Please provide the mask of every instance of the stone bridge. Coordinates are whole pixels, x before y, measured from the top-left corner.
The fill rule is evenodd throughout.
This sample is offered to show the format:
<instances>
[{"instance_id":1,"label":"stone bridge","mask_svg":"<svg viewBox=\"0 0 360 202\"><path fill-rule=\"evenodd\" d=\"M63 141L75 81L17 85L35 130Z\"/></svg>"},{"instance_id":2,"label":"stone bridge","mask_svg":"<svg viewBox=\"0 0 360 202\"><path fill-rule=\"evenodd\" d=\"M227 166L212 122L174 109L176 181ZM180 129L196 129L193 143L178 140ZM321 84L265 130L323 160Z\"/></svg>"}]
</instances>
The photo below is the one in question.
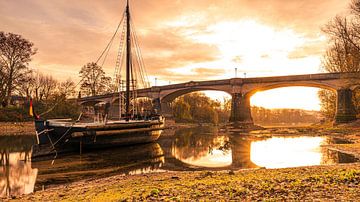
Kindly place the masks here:
<instances>
[{"instance_id":1,"label":"stone bridge","mask_svg":"<svg viewBox=\"0 0 360 202\"><path fill-rule=\"evenodd\" d=\"M232 96L232 101L230 122L239 122L247 124L254 124L251 115L250 100L251 96L257 92L284 87L313 87L327 89L336 92L337 98L337 104L336 109L335 122L340 123L350 122L356 119L356 114L354 105L352 101L352 95L354 90L360 87L360 73L322 73L320 74L313 74L269 77L243 78L235 78L222 80L200 81L192 81L185 83L175 84L163 86L156 86L149 88L137 90L137 96L150 98L153 100L155 108L162 114L166 116L171 115L171 109L170 105L172 101L178 97L188 93L207 90L220 91L226 92ZM78 99L79 103L83 105L92 105L102 101L113 103L118 101L119 93L110 94L88 97Z\"/></svg>"}]
</instances>

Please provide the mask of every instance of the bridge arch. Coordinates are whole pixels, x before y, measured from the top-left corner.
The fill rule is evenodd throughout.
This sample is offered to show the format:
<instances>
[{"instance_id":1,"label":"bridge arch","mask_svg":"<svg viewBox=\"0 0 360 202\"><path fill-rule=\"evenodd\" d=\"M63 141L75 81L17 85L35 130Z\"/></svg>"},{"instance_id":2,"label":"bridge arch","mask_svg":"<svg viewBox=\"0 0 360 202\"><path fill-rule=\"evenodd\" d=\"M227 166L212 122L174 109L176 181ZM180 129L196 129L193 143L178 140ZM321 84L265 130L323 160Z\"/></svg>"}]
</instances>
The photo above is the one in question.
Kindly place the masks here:
<instances>
[{"instance_id":1,"label":"bridge arch","mask_svg":"<svg viewBox=\"0 0 360 202\"><path fill-rule=\"evenodd\" d=\"M264 84L257 86L250 87L249 90L244 92L245 96L250 98L252 96L258 92L260 92L275 89L279 88L292 87L310 87L324 89L330 90L334 92L336 92L337 88L328 84L311 82L297 82L295 83L291 82L287 83L283 82L284 83L280 83L268 84L269 85Z\"/></svg>"},{"instance_id":2,"label":"bridge arch","mask_svg":"<svg viewBox=\"0 0 360 202\"><path fill-rule=\"evenodd\" d=\"M195 87L197 88L192 87L190 88L185 88L163 94L158 101L160 103L158 104L162 114L167 117L171 117L173 116L172 111L171 103L177 98L186 94L194 92L205 91L215 91L224 92L230 95L232 94L228 92L228 91L215 88L207 87L206 88L202 87Z\"/></svg>"},{"instance_id":3,"label":"bridge arch","mask_svg":"<svg viewBox=\"0 0 360 202\"><path fill-rule=\"evenodd\" d=\"M185 88L187 89L182 89L172 92L168 94L166 94L161 98L161 102L164 103L168 103L173 101L177 98L183 95L194 92L205 91L215 91L224 92L230 95L232 94L228 92L227 91L214 88Z\"/></svg>"},{"instance_id":4,"label":"bridge arch","mask_svg":"<svg viewBox=\"0 0 360 202\"><path fill-rule=\"evenodd\" d=\"M236 93L232 95L232 101L231 114L230 121L235 122L241 122L247 124L253 124L253 119L251 113L251 104L250 99L255 93L279 88L290 87L309 87L325 89L337 92L337 87L330 84L318 82L291 81L293 82L274 82L268 83L248 84L244 84L243 89L241 93Z\"/></svg>"},{"instance_id":5,"label":"bridge arch","mask_svg":"<svg viewBox=\"0 0 360 202\"><path fill-rule=\"evenodd\" d=\"M99 103L103 102L103 100L91 100L87 101L81 102L81 105L87 107L91 107Z\"/></svg>"}]
</instances>

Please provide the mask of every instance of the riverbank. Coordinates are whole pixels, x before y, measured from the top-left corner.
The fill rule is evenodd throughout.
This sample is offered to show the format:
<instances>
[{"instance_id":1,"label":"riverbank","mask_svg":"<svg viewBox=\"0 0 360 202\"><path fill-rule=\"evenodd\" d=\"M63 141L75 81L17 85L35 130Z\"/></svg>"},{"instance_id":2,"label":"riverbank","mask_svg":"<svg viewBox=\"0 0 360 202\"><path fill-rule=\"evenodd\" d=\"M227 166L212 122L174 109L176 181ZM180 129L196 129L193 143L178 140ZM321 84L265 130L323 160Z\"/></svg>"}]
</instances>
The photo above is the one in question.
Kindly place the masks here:
<instances>
[{"instance_id":1,"label":"riverbank","mask_svg":"<svg viewBox=\"0 0 360 202\"><path fill-rule=\"evenodd\" d=\"M78 182L47 189L19 198L12 198L16 201L134 201L145 200L154 201L164 200L169 201L204 200L315 200L320 200L324 201L335 200L346 201L353 200L360 197L360 163L329 166L318 166L280 169L255 169L235 171L209 172L210 171L194 172L173 172L157 173L127 176L116 176L100 179Z\"/></svg>"},{"instance_id":2,"label":"riverbank","mask_svg":"<svg viewBox=\"0 0 360 202\"><path fill-rule=\"evenodd\" d=\"M7 135L35 135L35 129L34 122L0 122L0 136Z\"/></svg>"},{"instance_id":3,"label":"riverbank","mask_svg":"<svg viewBox=\"0 0 360 202\"><path fill-rule=\"evenodd\" d=\"M192 172L188 171L176 172L171 171L128 176L120 175L110 177L106 176L97 177L95 175L85 180L70 183L53 185L49 187L45 185L43 191L37 191L32 194L18 198L14 197L17 201L57 201L61 200L68 201L99 201L144 200L156 201L163 200L203 200L207 199L216 200L312 200L349 200L359 198L360 182L360 163L349 164L278 169L254 169L227 171L200 171ZM334 127L321 127L317 126L301 128L271 128L252 132L247 134L239 133L239 137L258 137L285 136L324 135L329 136L337 141L324 146L347 153L352 153L356 156L360 156L360 128L356 123L350 126L346 125ZM185 128L197 126L196 125L174 125L175 128ZM26 128L33 130L33 123L26 123L22 130ZM220 128L219 133L226 132L224 128ZM11 127L17 125L9 123Z\"/></svg>"}]
</instances>

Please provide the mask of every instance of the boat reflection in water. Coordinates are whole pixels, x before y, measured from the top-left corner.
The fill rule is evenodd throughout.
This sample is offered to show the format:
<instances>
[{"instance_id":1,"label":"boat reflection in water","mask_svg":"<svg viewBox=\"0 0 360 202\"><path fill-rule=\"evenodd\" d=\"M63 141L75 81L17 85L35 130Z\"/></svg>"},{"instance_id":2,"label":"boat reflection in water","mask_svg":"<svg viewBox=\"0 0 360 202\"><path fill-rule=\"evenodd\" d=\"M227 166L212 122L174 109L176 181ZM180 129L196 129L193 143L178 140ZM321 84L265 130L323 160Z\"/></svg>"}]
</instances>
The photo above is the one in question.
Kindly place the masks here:
<instances>
[{"instance_id":1,"label":"boat reflection in water","mask_svg":"<svg viewBox=\"0 0 360 202\"><path fill-rule=\"evenodd\" d=\"M282 137L262 138L246 137L241 134L231 134L219 133L217 128L203 127L197 128L180 129L175 131L165 131L165 135L156 143L145 144L128 147L111 148L104 150L85 151L81 154L75 153L58 156L52 165L53 157L46 159L37 159L30 163L31 147L35 142L33 137L27 136L16 136L0 137L1 166L0 177L0 197L6 196L26 194L36 190L46 189L52 186L87 179L93 179L115 175L127 175L147 173L152 172L192 170L235 170L245 168L254 168L258 167L277 168L340 163L355 162L355 157L327 149L321 146L332 143L333 139L326 137Z\"/></svg>"},{"instance_id":2,"label":"boat reflection in water","mask_svg":"<svg viewBox=\"0 0 360 202\"><path fill-rule=\"evenodd\" d=\"M178 130L174 139L171 151L173 156L180 161L191 168L231 169L252 168L260 167L273 168L280 168L304 166L319 165L326 165L338 163L347 163L356 161L356 159L350 155L327 149L328 148L322 146L330 143L333 138L325 137L309 137L305 136L299 137L274 137L261 139L257 138L246 137L240 134L219 134L216 129L193 128Z\"/></svg>"},{"instance_id":3,"label":"boat reflection in water","mask_svg":"<svg viewBox=\"0 0 360 202\"><path fill-rule=\"evenodd\" d=\"M16 139L11 136L4 136L0 138L0 163L1 167L0 174L0 197L9 196L14 196L23 194L27 194L33 192L35 185L36 180L38 173L38 169L32 168L31 161L31 146L34 141L33 137L27 136L18 136ZM13 147L9 147L10 144Z\"/></svg>"},{"instance_id":4,"label":"boat reflection in water","mask_svg":"<svg viewBox=\"0 0 360 202\"><path fill-rule=\"evenodd\" d=\"M96 178L122 174L126 175L147 173L152 172L159 172L165 161L164 154L159 144L155 143L148 144L138 145L133 146L116 148L111 148L104 150L89 151L82 154L62 156L56 159L54 165L50 166L52 159L37 162L33 162L33 166L39 169L39 174L36 185L36 189L46 186L55 184L59 184L82 180L87 178L91 179Z\"/></svg>"},{"instance_id":5,"label":"boat reflection in water","mask_svg":"<svg viewBox=\"0 0 360 202\"><path fill-rule=\"evenodd\" d=\"M38 159L34 162L30 162L31 152L31 144L27 147L18 148L14 147L8 147L9 149L5 151L1 151L1 162L2 168L0 178L0 197L27 194L54 185L72 182L87 179L92 179L100 177L105 177L115 175L129 175L153 172L162 172L161 168L165 162L164 153L159 144L154 143L129 147L113 148L105 150L89 151L85 151L82 155L76 154L71 154L59 156L52 165L53 159ZM8 141L8 145L14 145L14 142ZM3 143L3 137L1 137L0 142ZM10 139L15 141L15 138Z\"/></svg>"}]
</instances>

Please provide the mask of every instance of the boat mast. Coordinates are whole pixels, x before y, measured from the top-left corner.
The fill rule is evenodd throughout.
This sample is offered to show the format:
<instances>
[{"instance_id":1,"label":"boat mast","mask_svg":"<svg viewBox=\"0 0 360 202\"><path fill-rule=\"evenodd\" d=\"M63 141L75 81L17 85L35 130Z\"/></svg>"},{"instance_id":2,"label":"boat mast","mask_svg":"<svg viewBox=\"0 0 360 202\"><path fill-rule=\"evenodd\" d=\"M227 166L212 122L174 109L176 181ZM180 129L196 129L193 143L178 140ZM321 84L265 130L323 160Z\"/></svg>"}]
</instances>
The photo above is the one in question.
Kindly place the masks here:
<instances>
[{"instance_id":1,"label":"boat mast","mask_svg":"<svg viewBox=\"0 0 360 202\"><path fill-rule=\"evenodd\" d=\"M126 36L126 95L125 100L125 116L127 121L129 120L130 116L130 83L131 65L131 40L130 19L129 0L127 0L126 3L126 31L127 29Z\"/></svg>"}]
</instances>

